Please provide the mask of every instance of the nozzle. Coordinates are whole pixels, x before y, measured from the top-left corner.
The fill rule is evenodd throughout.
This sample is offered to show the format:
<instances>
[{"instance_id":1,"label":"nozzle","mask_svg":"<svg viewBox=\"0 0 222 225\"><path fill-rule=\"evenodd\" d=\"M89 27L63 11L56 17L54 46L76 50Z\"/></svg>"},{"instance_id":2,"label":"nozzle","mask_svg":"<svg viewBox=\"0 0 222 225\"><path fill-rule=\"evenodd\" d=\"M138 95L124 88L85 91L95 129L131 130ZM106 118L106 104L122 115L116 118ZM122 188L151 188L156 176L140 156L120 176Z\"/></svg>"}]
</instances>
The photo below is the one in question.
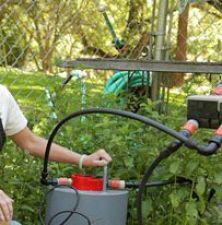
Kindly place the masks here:
<instances>
[{"instance_id":1,"label":"nozzle","mask_svg":"<svg viewBox=\"0 0 222 225\"><path fill-rule=\"evenodd\" d=\"M98 10L100 11L98 12L104 13L106 11L106 7L105 4L101 4L103 3L99 4Z\"/></svg>"}]
</instances>

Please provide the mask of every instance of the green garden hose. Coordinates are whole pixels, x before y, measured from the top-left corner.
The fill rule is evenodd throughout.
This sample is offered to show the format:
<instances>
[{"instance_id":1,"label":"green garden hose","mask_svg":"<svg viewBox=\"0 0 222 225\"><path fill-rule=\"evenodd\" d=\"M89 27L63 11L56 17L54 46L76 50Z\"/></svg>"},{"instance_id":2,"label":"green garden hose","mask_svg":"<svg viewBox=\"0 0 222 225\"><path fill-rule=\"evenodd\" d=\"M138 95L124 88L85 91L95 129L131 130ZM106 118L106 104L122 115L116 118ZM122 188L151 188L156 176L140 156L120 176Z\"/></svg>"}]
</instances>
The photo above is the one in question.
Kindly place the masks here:
<instances>
[{"instance_id":1,"label":"green garden hose","mask_svg":"<svg viewBox=\"0 0 222 225\"><path fill-rule=\"evenodd\" d=\"M103 15L107 26L109 31L111 34L113 39L113 43L114 43L116 49L119 50L123 48L125 44L124 43L124 42L120 40L117 36L113 26L106 12L106 8L105 5L101 4L99 6L99 10Z\"/></svg>"},{"instance_id":2,"label":"green garden hose","mask_svg":"<svg viewBox=\"0 0 222 225\"><path fill-rule=\"evenodd\" d=\"M147 71L136 71L131 75L130 76L128 71L121 71L116 73L107 81L107 82L105 86L104 93L107 94L112 94L110 93L118 94L122 92L127 91L127 89L129 89L146 86L150 86L151 84L151 76L149 72Z\"/></svg>"},{"instance_id":3,"label":"green garden hose","mask_svg":"<svg viewBox=\"0 0 222 225\"><path fill-rule=\"evenodd\" d=\"M151 76L150 72L146 71L136 71L132 72L128 71L118 71L108 80L105 86L104 92L105 94L109 94L113 93L118 95L120 93L129 90L133 88L143 87L146 86L146 87L151 86ZM100 3L99 10L103 15L107 26L113 39L113 41L117 50L121 50L125 45L123 41L122 41L118 38L113 26L106 12L106 8L105 5L101 4Z\"/></svg>"}]
</instances>

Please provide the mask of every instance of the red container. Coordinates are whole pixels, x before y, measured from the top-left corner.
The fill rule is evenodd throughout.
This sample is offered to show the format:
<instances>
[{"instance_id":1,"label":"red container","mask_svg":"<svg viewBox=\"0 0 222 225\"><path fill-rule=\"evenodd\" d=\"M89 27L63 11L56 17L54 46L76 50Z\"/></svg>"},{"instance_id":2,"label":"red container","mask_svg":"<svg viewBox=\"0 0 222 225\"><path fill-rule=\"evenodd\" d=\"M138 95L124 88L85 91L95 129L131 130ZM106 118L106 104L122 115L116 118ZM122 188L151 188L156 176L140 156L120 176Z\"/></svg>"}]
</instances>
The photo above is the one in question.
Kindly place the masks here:
<instances>
[{"instance_id":1,"label":"red container","mask_svg":"<svg viewBox=\"0 0 222 225\"><path fill-rule=\"evenodd\" d=\"M103 189L103 179L101 178L96 178L92 176L87 176L79 174L75 174L71 176L72 178L72 187L76 188L78 190L95 191L102 191Z\"/></svg>"}]
</instances>

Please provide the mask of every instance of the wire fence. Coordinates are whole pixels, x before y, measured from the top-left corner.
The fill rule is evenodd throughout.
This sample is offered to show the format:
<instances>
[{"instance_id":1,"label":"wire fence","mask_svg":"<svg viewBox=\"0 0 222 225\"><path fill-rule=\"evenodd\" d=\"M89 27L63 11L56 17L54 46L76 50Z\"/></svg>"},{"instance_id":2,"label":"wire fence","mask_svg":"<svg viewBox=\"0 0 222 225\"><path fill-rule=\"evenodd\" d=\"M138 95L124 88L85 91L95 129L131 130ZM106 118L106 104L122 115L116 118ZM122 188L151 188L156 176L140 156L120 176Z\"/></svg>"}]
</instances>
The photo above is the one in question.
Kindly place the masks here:
<instances>
[{"instance_id":1,"label":"wire fence","mask_svg":"<svg viewBox=\"0 0 222 225\"><path fill-rule=\"evenodd\" d=\"M87 69L106 69L110 62L106 59L119 60L124 60L125 64L120 69L128 70L127 60L164 60L174 62L178 61L201 62L221 62L221 42L222 38L220 29L221 25L221 1L193 1L189 4L185 1L147 1L143 0L133 1L121 1L117 2L109 1L90 1L84 0L80 1L47 1L46 5L44 1L16 1L4 0L0 6L1 15L0 20L0 63L2 67L18 68L22 71L39 71L56 74L61 70L57 67L58 60L73 60L81 58L93 59L98 58L102 60L99 66L95 63L91 65L82 63L74 68ZM184 74L175 75L171 86L183 84ZM162 78L158 81L154 80L158 76L154 76L153 83L157 82L157 90L163 82ZM131 70L137 70L142 65L136 66L129 61ZM205 73L215 72L219 73L220 69L206 70ZM105 78L109 78L111 71L105 72ZM118 70L119 66L115 64L111 69ZM197 63L194 72L198 72L198 67L203 72ZM98 72L94 71L90 73L95 77ZM177 71L178 65L174 65L173 70ZM158 63L156 67L164 67ZM189 65L183 67L189 69Z\"/></svg>"},{"instance_id":2,"label":"wire fence","mask_svg":"<svg viewBox=\"0 0 222 225\"><path fill-rule=\"evenodd\" d=\"M221 62L221 33L219 28L221 25L221 9L217 7L217 3L213 4L214 1L201 3L193 3L183 8L179 7L179 3L175 1L161 1L159 5L157 1L121 1L117 3L110 1L102 4L98 1L48 1L47 5L42 1L8 1L4 0L1 4L0 8L1 12L1 66L11 66L29 70L36 70L53 71L54 63L56 59L72 59L85 57L90 58L108 58L137 59L141 58L150 59L155 59L155 51L162 51L161 55L162 59L177 60L187 60L195 62ZM158 41L158 37L162 39L161 46L156 46Z\"/></svg>"}]
</instances>

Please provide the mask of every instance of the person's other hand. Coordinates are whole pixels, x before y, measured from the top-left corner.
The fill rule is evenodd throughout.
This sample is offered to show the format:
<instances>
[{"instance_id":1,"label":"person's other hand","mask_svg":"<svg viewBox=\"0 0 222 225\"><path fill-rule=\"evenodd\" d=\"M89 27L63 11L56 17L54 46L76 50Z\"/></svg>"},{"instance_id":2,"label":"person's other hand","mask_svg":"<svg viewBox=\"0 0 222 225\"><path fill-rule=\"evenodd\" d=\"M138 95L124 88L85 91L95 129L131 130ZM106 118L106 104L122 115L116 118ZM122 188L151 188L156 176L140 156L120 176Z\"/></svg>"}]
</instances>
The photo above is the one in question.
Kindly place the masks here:
<instances>
[{"instance_id":1,"label":"person's other hand","mask_svg":"<svg viewBox=\"0 0 222 225\"><path fill-rule=\"evenodd\" d=\"M89 155L85 156L84 160L83 161L83 165L86 166L90 167L90 166L94 167L101 166L101 167L106 165L112 161L112 159L110 155L103 149L101 149Z\"/></svg>"},{"instance_id":2,"label":"person's other hand","mask_svg":"<svg viewBox=\"0 0 222 225\"><path fill-rule=\"evenodd\" d=\"M13 212L13 208L12 206L13 200L9 197L1 190L0 191L0 224L3 224L4 221L7 225L7 221L11 221L12 220Z\"/></svg>"}]
</instances>

